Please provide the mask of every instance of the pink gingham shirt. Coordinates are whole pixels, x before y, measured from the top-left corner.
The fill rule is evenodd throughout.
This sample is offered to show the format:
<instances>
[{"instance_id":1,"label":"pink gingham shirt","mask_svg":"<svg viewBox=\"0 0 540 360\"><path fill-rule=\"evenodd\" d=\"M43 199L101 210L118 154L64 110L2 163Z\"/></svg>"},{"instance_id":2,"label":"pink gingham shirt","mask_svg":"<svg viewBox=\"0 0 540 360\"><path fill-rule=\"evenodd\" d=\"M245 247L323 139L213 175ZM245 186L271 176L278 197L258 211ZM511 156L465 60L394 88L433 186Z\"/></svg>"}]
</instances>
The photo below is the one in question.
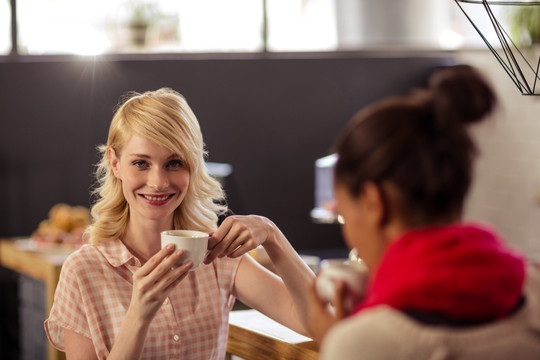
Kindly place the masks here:
<instances>
[{"instance_id":1,"label":"pink gingham shirt","mask_svg":"<svg viewBox=\"0 0 540 360\"><path fill-rule=\"evenodd\" d=\"M94 246L86 245L69 256L63 266L49 318L45 322L45 330L50 341L58 349L64 351L64 329L72 330L92 340L98 359L105 359L109 354L130 302L132 291L132 275L141 265L138 259L132 255L119 239ZM170 294L151 323L145 343L141 359L224 359L228 334L228 317L235 300L232 290L239 259L216 259L211 265L202 265L190 272Z\"/></svg>"}]
</instances>

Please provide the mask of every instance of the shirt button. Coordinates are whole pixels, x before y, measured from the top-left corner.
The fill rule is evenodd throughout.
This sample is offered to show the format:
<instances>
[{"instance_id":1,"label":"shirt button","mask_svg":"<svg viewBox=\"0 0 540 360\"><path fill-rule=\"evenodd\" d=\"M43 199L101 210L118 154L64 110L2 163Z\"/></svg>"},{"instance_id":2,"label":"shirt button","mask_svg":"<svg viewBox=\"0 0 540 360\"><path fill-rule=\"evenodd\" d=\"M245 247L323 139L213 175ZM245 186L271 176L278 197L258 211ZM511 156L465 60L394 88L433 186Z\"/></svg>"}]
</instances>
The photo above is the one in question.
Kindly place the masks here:
<instances>
[{"instance_id":1,"label":"shirt button","mask_svg":"<svg viewBox=\"0 0 540 360\"><path fill-rule=\"evenodd\" d=\"M173 338L175 342L178 342L179 340L179 336L178 335L174 335Z\"/></svg>"}]
</instances>

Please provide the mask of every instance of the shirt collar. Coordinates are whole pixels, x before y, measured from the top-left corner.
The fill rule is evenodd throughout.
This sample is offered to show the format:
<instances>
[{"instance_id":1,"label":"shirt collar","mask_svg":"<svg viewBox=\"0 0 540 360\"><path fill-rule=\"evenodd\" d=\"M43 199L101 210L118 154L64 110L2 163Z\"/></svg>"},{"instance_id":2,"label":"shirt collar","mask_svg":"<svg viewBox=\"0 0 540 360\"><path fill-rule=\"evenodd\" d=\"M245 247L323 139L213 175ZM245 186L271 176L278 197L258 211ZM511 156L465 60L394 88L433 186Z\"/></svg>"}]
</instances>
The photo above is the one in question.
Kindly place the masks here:
<instances>
[{"instance_id":1,"label":"shirt collar","mask_svg":"<svg viewBox=\"0 0 540 360\"><path fill-rule=\"evenodd\" d=\"M140 262L127 248L121 240L118 239L114 240L108 241L98 244L97 246L100 251L111 265L115 267L119 267L127 264L137 266L141 266Z\"/></svg>"}]
</instances>

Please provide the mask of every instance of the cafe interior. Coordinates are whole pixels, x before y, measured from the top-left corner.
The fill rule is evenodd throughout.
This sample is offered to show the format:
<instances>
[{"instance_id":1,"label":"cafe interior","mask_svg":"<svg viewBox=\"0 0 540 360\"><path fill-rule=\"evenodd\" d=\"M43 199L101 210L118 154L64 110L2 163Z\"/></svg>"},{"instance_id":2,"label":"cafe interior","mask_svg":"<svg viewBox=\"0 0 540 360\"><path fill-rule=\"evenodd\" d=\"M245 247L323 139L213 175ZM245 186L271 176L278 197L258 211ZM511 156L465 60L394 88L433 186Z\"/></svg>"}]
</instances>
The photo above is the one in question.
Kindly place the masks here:
<instances>
[{"instance_id":1,"label":"cafe interior","mask_svg":"<svg viewBox=\"0 0 540 360\"><path fill-rule=\"evenodd\" d=\"M332 203L332 143L354 113L366 105L388 96L399 95L424 85L429 75L442 67L465 63L477 67L491 81L503 105L493 119L472 129L480 150L472 188L467 198L464 217L494 225L512 245L530 258L540 260L540 118L537 38L510 44L534 50L532 66L505 63L514 54L523 54L499 39L482 2L393 0L193 1L145 0L83 2L62 0L5 0L0 3L0 187L0 288L0 359L61 359L65 355L49 345L42 325L51 306L63 260L80 245L76 234L58 241L59 230L71 231L87 223L98 153L97 146L106 142L108 127L120 96L128 91L147 91L169 86L184 95L199 120L208 153L208 171L224 185L230 210L237 214L260 214L272 220L315 272L321 259L348 256L337 217L328 205ZM239 313L230 324L228 355L230 359L317 359L317 348L313 342L255 313ZM505 6L491 6L504 25L511 21ZM147 23L142 33L129 24L135 16L144 17ZM256 251L251 254L264 263L264 255ZM533 71L532 81L515 68L524 72Z\"/></svg>"}]
</instances>

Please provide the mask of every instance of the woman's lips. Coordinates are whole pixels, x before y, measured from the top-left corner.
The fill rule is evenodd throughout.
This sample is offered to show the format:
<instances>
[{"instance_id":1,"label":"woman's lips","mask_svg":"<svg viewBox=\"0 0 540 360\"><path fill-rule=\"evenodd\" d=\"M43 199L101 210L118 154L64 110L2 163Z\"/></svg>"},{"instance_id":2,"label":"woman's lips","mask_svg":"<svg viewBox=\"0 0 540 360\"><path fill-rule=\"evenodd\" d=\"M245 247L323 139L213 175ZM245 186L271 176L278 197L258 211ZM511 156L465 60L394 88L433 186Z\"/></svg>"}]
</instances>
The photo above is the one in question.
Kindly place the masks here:
<instances>
[{"instance_id":1,"label":"woman's lips","mask_svg":"<svg viewBox=\"0 0 540 360\"><path fill-rule=\"evenodd\" d=\"M174 194L153 195L147 194L140 194L140 196L152 205L161 205L166 204L168 200L174 196Z\"/></svg>"}]
</instances>

